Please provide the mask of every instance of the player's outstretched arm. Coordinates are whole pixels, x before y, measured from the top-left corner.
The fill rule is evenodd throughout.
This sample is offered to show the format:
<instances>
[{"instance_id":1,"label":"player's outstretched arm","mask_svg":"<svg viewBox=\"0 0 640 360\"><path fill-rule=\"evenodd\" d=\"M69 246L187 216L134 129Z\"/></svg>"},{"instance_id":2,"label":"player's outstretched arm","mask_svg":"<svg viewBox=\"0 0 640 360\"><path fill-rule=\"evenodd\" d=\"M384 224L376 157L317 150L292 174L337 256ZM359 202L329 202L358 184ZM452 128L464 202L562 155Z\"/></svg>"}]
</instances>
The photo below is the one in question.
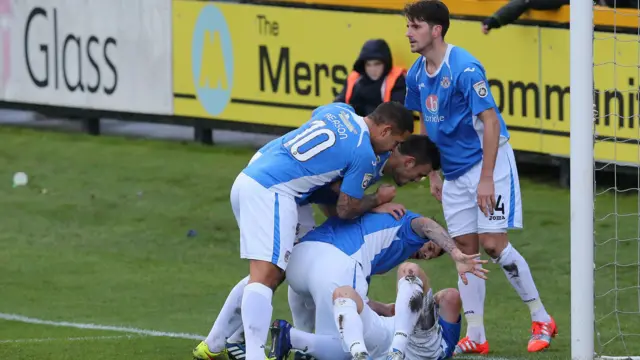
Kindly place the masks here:
<instances>
[{"instance_id":1,"label":"player's outstretched arm","mask_svg":"<svg viewBox=\"0 0 640 360\"><path fill-rule=\"evenodd\" d=\"M457 247L455 242L444 228L434 220L426 217L412 219L411 225L414 232L423 238L433 241L445 251L450 254L456 254L461 251Z\"/></svg>"},{"instance_id":2,"label":"player's outstretched arm","mask_svg":"<svg viewBox=\"0 0 640 360\"><path fill-rule=\"evenodd\" d=\"M486 279L485 273L489 273L487 269L481 268L477 268L476 265L487 263L487 260L479 260L480 254L465 255L457 246L455 242L444 228L432 219L424 217L412 219L411 226L415 233L424 238L432 241L439 245L442 249L448 253L456 263L456 267L461 278L464 284L468 284L465 273L469 272L481 278Z\"/></svg>"}]
</instances>

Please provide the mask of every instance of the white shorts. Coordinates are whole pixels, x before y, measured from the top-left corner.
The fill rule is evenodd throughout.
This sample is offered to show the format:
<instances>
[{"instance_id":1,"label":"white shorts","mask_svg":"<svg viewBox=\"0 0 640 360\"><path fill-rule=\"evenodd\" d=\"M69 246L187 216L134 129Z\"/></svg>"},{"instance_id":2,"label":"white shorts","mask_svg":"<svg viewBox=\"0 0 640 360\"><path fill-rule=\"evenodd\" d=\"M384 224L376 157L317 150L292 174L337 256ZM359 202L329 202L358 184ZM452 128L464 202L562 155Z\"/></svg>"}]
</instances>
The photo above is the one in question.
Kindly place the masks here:
<instances>
[{"instance_id":1,"label":"white shorts","mask_svg":"<svg viewBox=\"0 0 640 360\"><path fill-rule=\"evenodd\" d=\"M240 231L240 254L242 259L258 260L270 262L282 269L286 269L296 236L296 229L298 221L297 205L293 197L272 191L264 187L244 173L240 173L234 182L230 195L233 212L236 218Z\"/></svg>"},{"instance_id":2,"label":"white shorts","mask_svg":"<svg viewBox=\"0 0 640 360\"><path fill-rule=\"evenodd\" d=\"M443 210L449 233L453 237L474 233L496 233L505 232L509 229L523 228L521 196L518 174L513 150L508 142L499 147L494 170L494 181L496 204L494 214L487 217L480 211L477 201L477 191L483 162L478 163L463 175L453 181L445 180L443 185L442 196Z\"/></svg>"},{"instance_id":3,"label":"white shorts","mask_svg":"<svg viewBox=\"0 0 640 360\"><path fill-rule=\"evenodd\" d=\"M314 213L313 208L311 203L306 205L300 206L298 208L298 221L296 237L299 239L315 228L316 224L314 217Z\"/></svg>"},{"instance_id":4,"label":"white shorts","mask_svg":"<svg viewBox=\"0 0 640 360\"><path fill-rule=\"evenodd\" d=\"M296 245L290 257L289 265L286 271L286 278L291 288L301 297L306 298L305 302L313 301L315 305L315 333L325 335L335 335L339 334L333 315L333 292L340 286L351 286L366 302L367 296L368 284L359 263L332 245L320 242L308 241Z\"/></svg>"},{"instance_id":5,"label":"white shorts","mask_svg":"<svg viewBox=\"0 0 640 360\"><path fill-rule=\"evenodd\" d=\"M301 238L309 232L315 228L316 224L314 216L313 208L311 204L309 204L298 207L298 223L296 231L296 241ZM258 151L252 157L249 162L250 164L262 156L262 152Z\"/></svg>"}]
</instances>

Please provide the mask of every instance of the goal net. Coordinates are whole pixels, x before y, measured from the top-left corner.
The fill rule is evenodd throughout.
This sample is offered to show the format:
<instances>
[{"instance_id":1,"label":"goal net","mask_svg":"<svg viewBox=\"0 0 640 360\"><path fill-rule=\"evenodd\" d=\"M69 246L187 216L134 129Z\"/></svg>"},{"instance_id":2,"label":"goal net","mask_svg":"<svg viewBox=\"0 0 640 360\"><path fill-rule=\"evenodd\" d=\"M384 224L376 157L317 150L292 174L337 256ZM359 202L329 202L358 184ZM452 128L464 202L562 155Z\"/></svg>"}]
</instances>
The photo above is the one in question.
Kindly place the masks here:
<instances>
[{"instance_id":1,"label":"goal net","mask_svg":"<svg viewBox=\"0 0 640 360\"><path fill-rule=\"evenodd\" d=\"M610 6L592 6L588 0L571 0L571 198L572 324L572 359L640 359L640 117L640 12L636 0L608 0ZM632 4L637 8L628 8Z\"/></svg>"}]
</instances>

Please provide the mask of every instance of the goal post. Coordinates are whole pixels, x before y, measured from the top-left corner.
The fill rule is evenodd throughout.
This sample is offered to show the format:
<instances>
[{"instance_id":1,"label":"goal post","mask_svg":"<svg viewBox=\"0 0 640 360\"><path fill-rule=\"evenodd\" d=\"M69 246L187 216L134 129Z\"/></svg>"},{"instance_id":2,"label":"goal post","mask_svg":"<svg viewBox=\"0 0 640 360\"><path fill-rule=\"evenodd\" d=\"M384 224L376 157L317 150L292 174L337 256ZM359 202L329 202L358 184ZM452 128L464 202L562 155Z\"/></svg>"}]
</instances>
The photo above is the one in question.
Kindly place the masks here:
<instances>
[{"instance_id":1,"label":"goal post","mask_svg":"<svg viewBox=\"0 0 640 360\"><path fill-rule=\"evenodd\" d=\"M570 205L571 289L571 356L573 360L585 360L594 358L594 227L594 176L593 93L594 89L593 64L593 3L589 0L570 0L570 185Z\"/></svg>"},{"instance_id":2,"label":"goal post","mask_svg":"<svg viewBox=\"0 0 640 360\"><path fill-rule=\"evenodd\" d=\"M640 103L640 8L618 8L618 0L607 1L610 6L594 6L593 0L570 0L570 201L571 323L571 359L576 360L596 359L640 360ZM613 20L601 29L594 31L594 18ZM619 2L628 7L630 3Z\"/></svg>"}]
</instances>

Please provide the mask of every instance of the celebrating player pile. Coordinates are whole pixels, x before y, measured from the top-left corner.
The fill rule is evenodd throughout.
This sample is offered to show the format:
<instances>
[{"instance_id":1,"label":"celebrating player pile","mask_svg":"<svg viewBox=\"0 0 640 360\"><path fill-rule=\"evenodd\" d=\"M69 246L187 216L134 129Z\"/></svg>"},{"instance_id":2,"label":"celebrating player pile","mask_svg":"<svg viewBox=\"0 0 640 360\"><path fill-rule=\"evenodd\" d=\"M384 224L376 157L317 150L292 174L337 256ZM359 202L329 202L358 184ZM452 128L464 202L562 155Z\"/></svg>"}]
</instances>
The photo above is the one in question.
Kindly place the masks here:
<instances>
[{"instance_id":1,"label":"celebrating player pile","mask_svg":"<svg viewBox=\"0 0 640 360\"><path fill-rule=\"evenodd\" d=\"M353 358L359 360L383 358L397 360L443 359L450 356L460 333L460 306L456 304L457 290L441 296L443 312L438 316L423 272L414 263L400 266L397 299L392 313L389 306L367 299L369 278L373 275L386 273L411 257L428 258L439 256L442 248L454 259L460 276L464 279L466 272L472 272L483 279L485 270L476 268L476 264L487 262L473 259L480 254L464 255L456 246L454 241L441 226L432 220L406 210L402 217L396 219L390 214L367 213L353 222L332 217L302 238L300 244L295 247L286 272L288 282L303 304L314 304L314 324L305 324L308 328L315 324L315 334L293 329L284 319L276 321L272 334L273 339L272 356L278 360L286 360L291 348L304 349L306 353L320 360L337 360ZM301 317L296 312L306 310L291 303L294 320ZM345 346L335 335L337 328Z\"/></svg>"},{"instance_id":2,"label":"celebrating player pile","mask_svg":"<svg viewBox=\"0 0 640 360\"><path fill-rule=\"evenodd\" d=\"M466 50L443 42L450 24L448 8L439 0L421 0L406 6L407 32L412 51L421 55L408 72L405 104L409 109L422 112L422 131L434 141L440 150L444 183L436 172L430 174L431 193L442 202L448 230L466 254L477 254L481 245L494 262L500 264L509 280L530 310L532 321L532 332L527 351L534 352L546 349L557 332L555 321L546 311L540 299L527 262L508 241L507 229L522 228L522 213L518 175L506 125L495 104L482 65ZM483 317L485 281L470 274L468 285L458 283L468 327L467 336L458 343L455 353L489 353L489 344L485 336Z\"/></svg>"},{"instance_id":3,"label":"celebrating player pile","mask_svg":"<svg viewBox=\"0 0 640 360\"><path fill-rule=\"evenodd\" d=\"M249 260L249 277L240 281L231 292L218 316L208 337L194 351L194 358L205 359L217 357L224 351L226 339L234 333L241 323L244 328L247 360L264 360L265 344L271 321L272 310L271 301L273 292L284 279L284 274L296 237L298 218L297 203L309 196L314 190L342 178L335 212L340 218L351 219L393 199L396 189L392 186L381 186L376 193L366 196L364 192L372 178L377 165L377 153L381 154L392 150L413 131L413 117L411 112L398 103L383 103L369 116L363 118L356 115L351 107L344 104L327 105L315 111L311 120L271 144L238 175L231 190L232 208L240 229L241 257Z\"/></svg>"}]
</instances>

